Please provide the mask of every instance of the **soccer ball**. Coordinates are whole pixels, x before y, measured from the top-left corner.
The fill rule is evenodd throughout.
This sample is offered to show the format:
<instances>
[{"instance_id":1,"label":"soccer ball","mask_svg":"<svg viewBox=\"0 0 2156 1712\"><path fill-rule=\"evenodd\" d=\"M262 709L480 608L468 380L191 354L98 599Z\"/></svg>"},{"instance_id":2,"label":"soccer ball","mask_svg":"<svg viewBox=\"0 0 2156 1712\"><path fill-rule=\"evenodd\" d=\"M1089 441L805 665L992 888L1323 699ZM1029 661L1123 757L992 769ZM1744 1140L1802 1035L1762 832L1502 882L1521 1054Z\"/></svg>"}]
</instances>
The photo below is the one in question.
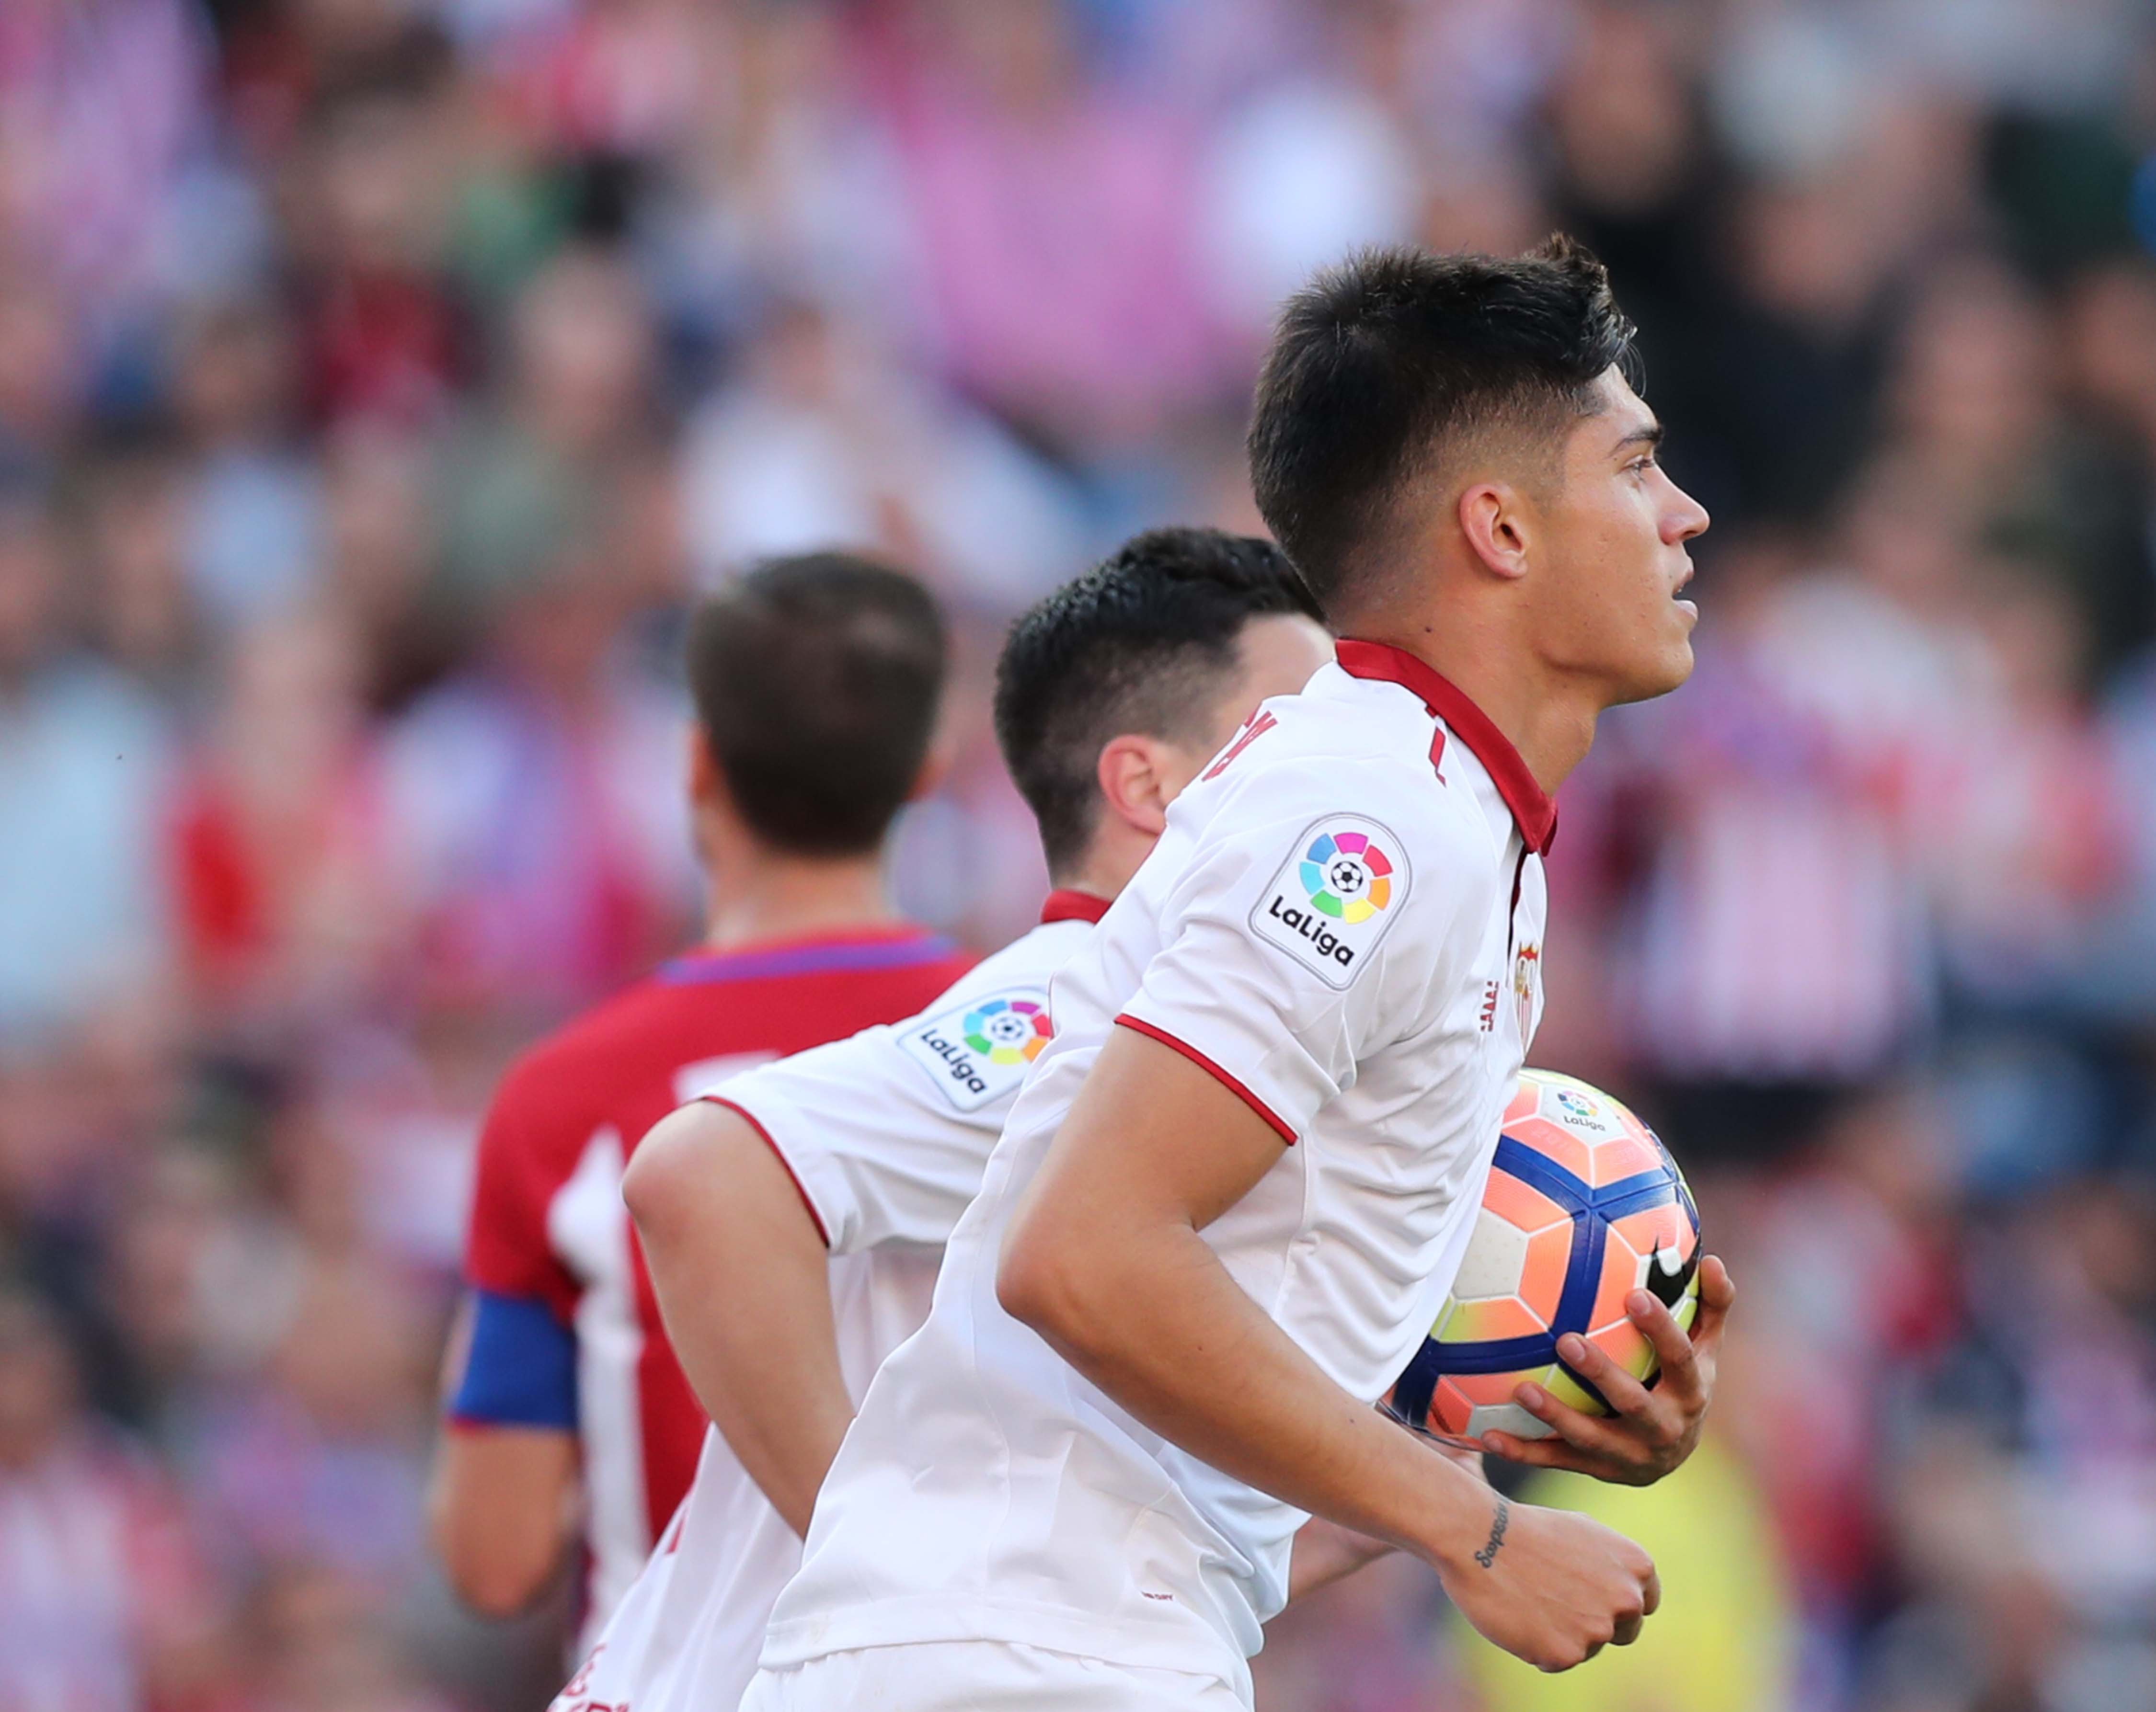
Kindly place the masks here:
<instances>
[{"instance_id":1,"label":"soccer ball","mask_svg":"<svg viewBox=\"0 0 2156 1712\"><path fill-rule=\"evenodd\" d=\"M1616 1099L1569 1076L1526 1069L1507 1111L1473 1233L1448 1297L1422 1346L1383 1403L1396 1419L1436 1438L1462 1443L1496 1428L1523 1439L1547 1437L1552 1430L1512 1400L1516 1387L1530 1380L1585 1413L1609 1412L1601 1394L1557 1358L1556 1340L1568 1331L1582 1335L1633 1376L1651 1383L1659 1363L1652 1346L1625 1313L1625 1297L1643 1288L1671 1306L1679 1324L1689 1330L1698 1307L1699 1221L1696 1206L1678 1166L1655 1134Z\"/></svg>"}]
</instances>

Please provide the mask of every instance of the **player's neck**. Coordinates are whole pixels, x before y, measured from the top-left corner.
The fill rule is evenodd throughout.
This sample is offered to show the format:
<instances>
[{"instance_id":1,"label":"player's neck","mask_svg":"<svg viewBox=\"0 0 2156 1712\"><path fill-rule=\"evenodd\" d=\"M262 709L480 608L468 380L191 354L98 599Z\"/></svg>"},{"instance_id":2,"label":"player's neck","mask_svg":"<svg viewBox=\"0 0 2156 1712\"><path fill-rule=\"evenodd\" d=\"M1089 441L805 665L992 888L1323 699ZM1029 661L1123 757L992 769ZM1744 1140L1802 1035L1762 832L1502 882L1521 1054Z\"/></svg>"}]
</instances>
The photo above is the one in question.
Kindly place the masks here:
<instances>
[{"instance_id":1,"label":"player's neck","mask_svg":"<svg viewBox=\"0 0 2156 1712\"><path fill-rule=\"evenodd\" d=\"M759 859L715 864L708 881L704 944L716 948L767 940L809 937L900 920L886 894L879 855L827 859L773 856L767 852Z\"/></svg>"},{"instance_id":2,"label":"player's neck","mask_svg":"<svg viewBox=\"0 0 2156 1712\"><path fill-rule=\"evenodd\" d=\"M1483 633L1449 613L1442 623L1434 619L1389 624L1373 617L1362 624L1345 626L1342 633L1359 639L1389 643L1421 659L1475 703L1512 745L1544 792L1553 793L1589 751L1603 705L1599 687L1552 672L1504 635Z\"/></svg>"},{"instance_id":3,"label":"player's neck","mask_svg":"<svg viewBox=\"0 0 2156 1712\"><path fill-rule=\"evenodd\" d=\"M1104 816L1091 841L1078 861L1051 875L1051 884L1059 890L1076 891L1111 902L1116 898L1148 856L1157 840Z\"/></svg>"}]
</instances>

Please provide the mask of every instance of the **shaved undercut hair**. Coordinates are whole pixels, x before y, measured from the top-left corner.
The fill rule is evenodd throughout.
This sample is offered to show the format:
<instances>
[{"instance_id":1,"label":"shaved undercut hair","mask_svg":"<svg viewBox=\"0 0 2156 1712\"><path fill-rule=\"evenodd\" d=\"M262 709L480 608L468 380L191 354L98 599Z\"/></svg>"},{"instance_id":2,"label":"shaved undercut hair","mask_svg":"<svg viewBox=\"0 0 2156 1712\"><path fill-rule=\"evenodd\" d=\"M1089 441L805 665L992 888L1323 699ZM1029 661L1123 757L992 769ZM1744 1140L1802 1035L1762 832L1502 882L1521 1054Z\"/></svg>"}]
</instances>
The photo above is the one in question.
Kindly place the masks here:
<instances>
[{"instance_id":1,"label":"shaved undercut hair","mask_svg":"<svg viewBox=\"0 0 2156 1712\"><path fill-rule=\"evenodd\" d=\"M1065 874L1082 858L1097 826L1101 803L1096 764L1104 745L1120 734L1186 742L1203 730L1240 663L1239 644L1245 625L1260 616L1298 615L1323 622L1288 557L1269 541L1206 528L1168 527L1136 536L1104 562L1050 594L1014 623L999 659L994 698L994 729L1012 778L1036 818L1051 875Z\"/></svg>"},{"instance_id":2,"label":"shaved undercut hair","mask_svg":"<svg viewBox=\"0 0 2156 1712\"><path fill-rule=\"evenodd\" d=\"M1635 376L1634 327L1614 303L1605 269L1583 245L1559 234L1521 258L1435 254L1408 246L1368 249L1321 274L1286 302L1258 383L1248 449L1259 510L1329 615L1337 616L1390 572L1405 498L1417 482L1451 465L1459 453L1501 434L1515 441L1541 476L1553 471L1569 423L1598 407L1597 379L1614 365Z\"/></svg>"}]
</instances>

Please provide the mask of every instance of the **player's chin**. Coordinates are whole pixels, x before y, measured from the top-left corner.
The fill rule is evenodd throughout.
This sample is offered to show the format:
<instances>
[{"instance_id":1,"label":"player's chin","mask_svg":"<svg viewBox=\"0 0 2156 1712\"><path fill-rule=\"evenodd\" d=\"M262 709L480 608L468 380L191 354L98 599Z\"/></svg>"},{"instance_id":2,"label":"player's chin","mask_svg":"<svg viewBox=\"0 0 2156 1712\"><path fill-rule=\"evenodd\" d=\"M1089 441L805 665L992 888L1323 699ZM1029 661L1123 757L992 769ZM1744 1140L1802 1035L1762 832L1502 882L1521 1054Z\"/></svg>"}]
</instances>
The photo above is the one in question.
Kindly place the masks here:
<instances>
[{"instance_id":1,"label":"player's chin","mask_svg":"<svg viewBox=\"0 0 2156 1712\"><path fill-rule=\"evenodd\" d=\"M1692 602L1681 598L1671 602L1672 623L1665 628L1662 648L1659 651L1665 682L1662 693L1679 687L1689 678L1696 664L1691 638L1698 619L1698 610Z\"/></svg>"},{"instance_id":2,"label":"player's chin","mask_svg":"<svg viewBox=\"0 0 2156 1712\"><path fill-rule=\"evenodd\" d=\"M1682 685L1691 677L1695 662L1687 626L1683 633L1662 638L1660 646L1645 651L1633 664L1634 669L1624 674L1622 692L1613 699L1613 705L1648 700L1667 694Z\"/></svg>"}]
</instances>

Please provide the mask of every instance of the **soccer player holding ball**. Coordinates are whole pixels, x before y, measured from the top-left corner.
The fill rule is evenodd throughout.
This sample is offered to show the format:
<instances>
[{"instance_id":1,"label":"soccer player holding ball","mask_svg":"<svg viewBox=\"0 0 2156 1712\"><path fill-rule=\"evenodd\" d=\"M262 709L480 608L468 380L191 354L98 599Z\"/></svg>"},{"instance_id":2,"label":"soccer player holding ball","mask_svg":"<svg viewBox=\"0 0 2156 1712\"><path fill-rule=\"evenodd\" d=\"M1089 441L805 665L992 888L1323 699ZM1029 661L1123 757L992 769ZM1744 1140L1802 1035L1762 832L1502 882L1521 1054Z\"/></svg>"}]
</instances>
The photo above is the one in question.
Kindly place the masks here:
<instances>
[{"instance_id":1,"label":"soccer player holding ball","mask_svg":"<svg viewBox=\"0 0 2156 1712\"><path fill-rule=\"evenodd\" d=\"M1603 709L1673 689L1691 669L1688 542L1708 520L1656 464L1657 424L1624 374L1631 333L1593 258L1560 239L1516 261L1377 251L1324 275L1289 304L1259 386L1250 449L1258 502L1343 639L1301 695L1274 701L1175 805L1159 845L1054 988L1056 1023L950 1242L927 1322L877 1372L819 1497L800 1573L780 1597L745 1712L1248 1706L1248 1658L1290 1593L1297 1531L1312 1515L1424 1557L1479 1630L1530 1663L1560 1669L1635 1636L1660 1595L1646 1554L1587 1518L1511 1504L1373 1407L1415 1352L1450 1287L1538 1012L1552 792L1586 754ZM1661 1387L1615 1402L1606 1438L1566 1447L1578 1466L1627 1479L1666 1472L1690 1453L1712 1385L1712 1346L1674 1349ZM1727 1306L1727 1276L1710 1264L1711 1315Z\"/></svg>"}]
</instances>

